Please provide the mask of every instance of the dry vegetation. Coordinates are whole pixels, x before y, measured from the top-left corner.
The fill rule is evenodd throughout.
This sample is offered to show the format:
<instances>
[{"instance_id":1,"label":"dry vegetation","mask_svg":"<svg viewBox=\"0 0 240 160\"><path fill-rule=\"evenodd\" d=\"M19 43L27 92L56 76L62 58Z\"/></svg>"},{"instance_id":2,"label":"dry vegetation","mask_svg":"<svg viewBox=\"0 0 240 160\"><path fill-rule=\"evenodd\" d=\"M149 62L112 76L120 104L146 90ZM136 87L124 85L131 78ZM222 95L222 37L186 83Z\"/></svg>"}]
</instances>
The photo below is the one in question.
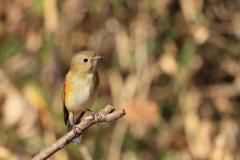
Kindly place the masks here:
<instances>
[{"instance_id":1,"label":"dry vegetation","mask_svg":"<svg viewBox=\"0 0 240 160\"><path fill-rule=\"evenodd\" d=\"M0 0L0 138L0 159L16 160L29 159L46 146L65 134L65 128L63 120L61 98L63 82L72 56L75 52L87 49L92 50L106 58L97 65L101 80L99 97L92 110L98 111L108 103L112 103L115 108L125 108L127 115L115 122L95 125L83 133L83 142L78 146L71 144L53 155L50 159L57 160L83 159L88 160L193 160L240 160L240 72L240 44L240 0L114 0L110 1L94 0Z\"/></svg>"}]
</instances>

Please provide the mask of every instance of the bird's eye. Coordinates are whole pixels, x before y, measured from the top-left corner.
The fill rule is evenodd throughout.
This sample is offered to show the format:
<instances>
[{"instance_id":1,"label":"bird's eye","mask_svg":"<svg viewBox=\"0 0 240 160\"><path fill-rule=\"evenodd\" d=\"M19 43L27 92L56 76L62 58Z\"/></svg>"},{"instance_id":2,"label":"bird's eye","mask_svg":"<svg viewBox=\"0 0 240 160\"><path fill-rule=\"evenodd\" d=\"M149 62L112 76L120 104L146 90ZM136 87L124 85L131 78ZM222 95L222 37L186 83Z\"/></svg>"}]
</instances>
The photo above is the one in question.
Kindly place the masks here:
<instances>
[{"instance_id":1,"label":"bird's eye","mask_svg":"<svg viewBox=\"0 0 240 160\"><path fill-rule=\"evenodd\" d=\"M87 58L83 58L82 61L86 63L88 62L88 59Z\"/></svg>"}]
</instances>

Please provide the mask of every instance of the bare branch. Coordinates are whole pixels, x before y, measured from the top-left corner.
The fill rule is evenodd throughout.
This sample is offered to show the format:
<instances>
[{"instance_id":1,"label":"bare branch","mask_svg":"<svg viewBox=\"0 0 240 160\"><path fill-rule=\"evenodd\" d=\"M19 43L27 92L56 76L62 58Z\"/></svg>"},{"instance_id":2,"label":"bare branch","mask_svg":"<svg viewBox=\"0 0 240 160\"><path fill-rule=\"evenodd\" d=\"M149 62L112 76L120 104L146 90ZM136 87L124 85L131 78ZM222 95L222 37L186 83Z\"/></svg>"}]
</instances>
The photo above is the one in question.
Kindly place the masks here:
<instances>
[{"instance_id":1,"label":"bare branch","mask_svg":"<svg viewBox=\"0 0 240 160\"><path fill-rule=\"evenodd\" d=\"M72 130L59 139L54 143L52 145L48 146L40 151L36 156L31 159L33 160L44 160L48 158L56 152L69 144L73 139L82 134L82 132L94 124L101 122L110 122L114 120L116 120L120 118L126 114L124 109L120 109L116 111L113 111L116 109L111 105L109 104L102 109L102 110L97 113L92 114L86 117L77 125L76 129L77 135L75 134L73 130Z\"/></svg>"}]
</instances>

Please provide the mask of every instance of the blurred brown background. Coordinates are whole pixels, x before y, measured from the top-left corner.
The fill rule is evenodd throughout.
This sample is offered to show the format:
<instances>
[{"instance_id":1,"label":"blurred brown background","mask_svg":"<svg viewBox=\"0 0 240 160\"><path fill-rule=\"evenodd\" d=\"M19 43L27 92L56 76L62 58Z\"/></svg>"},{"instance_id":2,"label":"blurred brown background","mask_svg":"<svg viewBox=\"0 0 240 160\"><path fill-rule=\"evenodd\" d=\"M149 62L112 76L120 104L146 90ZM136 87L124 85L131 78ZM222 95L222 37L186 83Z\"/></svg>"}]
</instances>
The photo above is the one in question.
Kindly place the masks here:
<instances>
[{"instance_id":1,"label":"blurred brown background","mask_svg":"<svg viewBox=\"0 0 240 160\"><path fill-rule=\"evenodd\" d=\"M98 124L93 126L83 133L83 142L78 146L70 145L53 155L50 159L55 160L83 159L88 160L215 160L240 160L240 105L240 67L239 63L240 39L240 0L109 0L0 0L0 131L0 159L16 160L29 159L47 145L51 144L65 133L62 111L62 89L64 78L69 68L69 64L73 54L84 49L92 50L106 58L97 65L101 80L99 97L92 110L98 111L108 103L112 103L116 109L123 108L127 111L127 115L115 122Z\"/></svg>"}]
</instances>

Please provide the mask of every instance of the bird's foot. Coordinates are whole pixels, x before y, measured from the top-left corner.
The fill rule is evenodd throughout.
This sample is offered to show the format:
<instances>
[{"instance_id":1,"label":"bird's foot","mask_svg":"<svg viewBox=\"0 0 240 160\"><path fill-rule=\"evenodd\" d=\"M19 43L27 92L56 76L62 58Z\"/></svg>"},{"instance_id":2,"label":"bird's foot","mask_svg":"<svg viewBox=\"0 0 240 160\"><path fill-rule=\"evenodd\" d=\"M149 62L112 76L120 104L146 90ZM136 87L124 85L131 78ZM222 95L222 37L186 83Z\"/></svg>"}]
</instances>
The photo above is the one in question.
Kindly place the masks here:
<instances>
[{"instance_id":1,"label":"bird's foot","mask_svg":"<svg viewBox=\"0 0 240 160\"><path fill-rule=\"evenodd\" d=\"M95 112L89 109L87 111L91 112L91 114L94 118L95 119L99 120L97 121L100 122L100 121L98 113Z\"/></svg>"},{"instance_id":2,"label":"bird's foot","mask_svg":"<svg viewBox=\"0 0 240 160\"><path fill-rule=\"evenodd\" d=\"M76 129L80 129L78 130L82 131L77 125L73 125L73 130L75 135L78 137L81 135L79 134L78 133Z\"/></svg>"}]
</instances>

